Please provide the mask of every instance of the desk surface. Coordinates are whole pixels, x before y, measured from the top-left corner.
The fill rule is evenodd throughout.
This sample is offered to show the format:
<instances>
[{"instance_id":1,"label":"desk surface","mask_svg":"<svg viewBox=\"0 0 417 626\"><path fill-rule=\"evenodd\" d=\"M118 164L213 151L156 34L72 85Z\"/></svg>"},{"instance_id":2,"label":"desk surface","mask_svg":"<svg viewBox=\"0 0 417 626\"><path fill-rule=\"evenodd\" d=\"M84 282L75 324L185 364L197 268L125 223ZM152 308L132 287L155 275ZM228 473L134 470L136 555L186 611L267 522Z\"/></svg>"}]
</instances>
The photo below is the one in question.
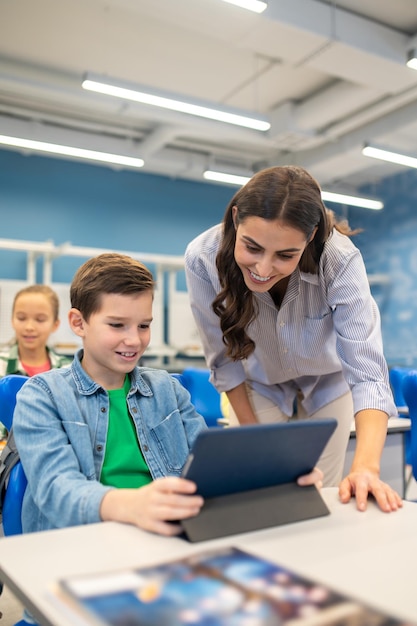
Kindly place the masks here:
<instances>
[{"instance_id":1,"label":"desk surface","mask_svg":"<svg viewBox=\"0 0 417 626\"><path fill-rule=\"evenodd\" d=\"M411 419L407 417L392 417L388 419L388 423L387 432L398 430L396 431L406 431L410 430L411 426Z\"/></svg>"},{"instance_id":2,"label":"desk surface","mask_svg":"<svg viewBox=\"0 0 417 626\"><path fill-rule=\"evenodd\" d=\"M357 511L353 502L343 506L339 501L337 489L323 489L323 495L332 513L328 516L271 529L191 545L183 539L161 537L144 532L132 526L110 522L0 539L0 577L45 626L73 626L73 622L54 602L49 590L56 580L69 575L148 565L182 557L188 554L223 545L240 547L288 567L301 574L322 582L401 618L417 622L417 596L415 592L415 565L417 561L417 504L405 501L404 508L395 513L385 514L379 511L373 502L369 503L367 511L363 513Z\"/></svg>"}]
</instances>

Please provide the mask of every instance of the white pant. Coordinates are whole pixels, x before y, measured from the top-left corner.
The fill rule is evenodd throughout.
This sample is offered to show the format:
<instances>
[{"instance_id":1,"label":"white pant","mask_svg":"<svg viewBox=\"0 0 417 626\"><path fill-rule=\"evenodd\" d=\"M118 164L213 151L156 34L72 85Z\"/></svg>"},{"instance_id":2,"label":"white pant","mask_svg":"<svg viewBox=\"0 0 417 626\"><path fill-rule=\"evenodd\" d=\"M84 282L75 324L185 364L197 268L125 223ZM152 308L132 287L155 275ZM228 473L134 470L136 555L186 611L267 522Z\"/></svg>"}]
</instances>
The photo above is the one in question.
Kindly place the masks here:
<instances>
[{"instance_id":1,"label":"white pant","mask_svg":"<svg viewBox=\"0 0 417 626\"><path fill-rule=\"evenodd\" d=\"M259 423L287 422L293 419L314 420L332 417L337 419L338 425L325 448L317 464L324 474L323 487L336 487L342 479L346 451L349 439L351 426L354 416L353 402L351 392L347 393L326 405L311 415L307 415L301 403L298 402L297 414L291 418L286 415L269 399L259 394L247 385L247 389L250 401ZM228 409L229 426L238 426L239 423L230 403Z\"/></svg>"}]
</instances>

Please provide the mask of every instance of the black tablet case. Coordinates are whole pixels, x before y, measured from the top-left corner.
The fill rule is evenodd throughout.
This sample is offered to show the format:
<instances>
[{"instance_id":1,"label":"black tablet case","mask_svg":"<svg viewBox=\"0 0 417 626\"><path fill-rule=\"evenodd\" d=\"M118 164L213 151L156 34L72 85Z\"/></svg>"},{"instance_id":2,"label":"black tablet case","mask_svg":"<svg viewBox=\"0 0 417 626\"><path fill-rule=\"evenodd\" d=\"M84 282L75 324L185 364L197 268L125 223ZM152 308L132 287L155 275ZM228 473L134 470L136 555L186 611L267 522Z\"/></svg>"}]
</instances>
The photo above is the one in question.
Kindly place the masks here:
<instances>
[{"instance_id":1,"label":"black tablet case","mask_svg":"<svg viewBox=\"0 0 417 626\"><path fill-rule=\"evenodd\" d=\"M337 424L335 419L324 419L272 424L261 424L231 428L210 428L198 436L182 475L197 483L197 492L204 497L205 503L198 516L181 521L185 535L190 541L195 542L236 534L326 515L330 512L315 486L301 487L295 482L299 476L311 472Z\"/></svg>"}]
</instances>

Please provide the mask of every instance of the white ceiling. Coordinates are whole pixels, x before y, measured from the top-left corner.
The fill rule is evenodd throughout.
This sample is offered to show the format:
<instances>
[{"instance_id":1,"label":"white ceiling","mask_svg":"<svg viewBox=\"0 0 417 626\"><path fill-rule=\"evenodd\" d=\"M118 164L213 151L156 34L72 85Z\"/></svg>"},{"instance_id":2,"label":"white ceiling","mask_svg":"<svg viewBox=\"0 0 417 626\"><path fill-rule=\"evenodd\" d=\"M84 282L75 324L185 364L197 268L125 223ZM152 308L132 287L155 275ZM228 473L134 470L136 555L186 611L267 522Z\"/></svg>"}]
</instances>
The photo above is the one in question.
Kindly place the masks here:
<instances>
[{"instance_id":1,"label":"white ceiling","mask_svg":"<svg viewBox=\"0 0 417 626\"><path fill-rule=\"evenodd\" d=\"M273 164L298 163L308 168L325 188L349 191L403 169L361 156L361 147L365 142L417 155L417 72L405 67L405 59L417 30L417 0L347 0L341 1L297 0L269 0L267 11L259 15L218 0L0 0L0 134L15 134L142 157L145 161L144 171L200 181L206 167L247 174ZM87 92L80 87L85 72L105 75L173 94L180 99L189 98L268 117L272 124L268 132L249 130Z\"/></svg>"}]
</instances>

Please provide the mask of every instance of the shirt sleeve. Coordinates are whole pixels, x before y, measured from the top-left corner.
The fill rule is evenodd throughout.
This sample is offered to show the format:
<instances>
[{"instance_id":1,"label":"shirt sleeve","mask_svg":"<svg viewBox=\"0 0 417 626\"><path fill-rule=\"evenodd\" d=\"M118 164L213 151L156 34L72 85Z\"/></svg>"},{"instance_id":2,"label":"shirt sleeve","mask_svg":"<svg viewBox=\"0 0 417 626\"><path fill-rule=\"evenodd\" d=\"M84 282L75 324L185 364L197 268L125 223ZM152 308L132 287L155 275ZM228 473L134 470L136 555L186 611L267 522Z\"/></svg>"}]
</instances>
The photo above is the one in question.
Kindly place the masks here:
<instances>
[{"instance_id":1,"label":"shirt sleeve","mask_svg":"<svg viewBox=\"0 0 417 626\"><path fill-rule=\"evenodd\" d=\"M65 429L51 390L36 377L28 380L19 392L17 399L13 422L15 438L24 470L28 479L28 489L31 497L41 513L47 518L51 526L57 528L97 522L101 521L100 508L103 497L111 488L100 483L93 474L94 464L88 427L74 416L73 421L66 421ZM85 459L78 459L70 442L69 430L78 441L84 440ZM90 470L86 471L88 465Z\"/></svg>"},{"instance_id":2,"label":"shirt sleeve","mask_svg":"<svg viewBox=\"0 0 417 626\"><path fill-rule=\"evenodd\" d=\"M330 257L328 267L324 266L324 271L329 273L326 280L328 302L333 312L333 321L336 334L336 350L342 366L344 376L352 392L355 411L370 408L385 411L389 416L397 414L389 384L388 369L384 355L379 310L371 294L365 266L359 250L353 246L348 255L340 255L338 259Z\"/></svg>"}]
</instances>

